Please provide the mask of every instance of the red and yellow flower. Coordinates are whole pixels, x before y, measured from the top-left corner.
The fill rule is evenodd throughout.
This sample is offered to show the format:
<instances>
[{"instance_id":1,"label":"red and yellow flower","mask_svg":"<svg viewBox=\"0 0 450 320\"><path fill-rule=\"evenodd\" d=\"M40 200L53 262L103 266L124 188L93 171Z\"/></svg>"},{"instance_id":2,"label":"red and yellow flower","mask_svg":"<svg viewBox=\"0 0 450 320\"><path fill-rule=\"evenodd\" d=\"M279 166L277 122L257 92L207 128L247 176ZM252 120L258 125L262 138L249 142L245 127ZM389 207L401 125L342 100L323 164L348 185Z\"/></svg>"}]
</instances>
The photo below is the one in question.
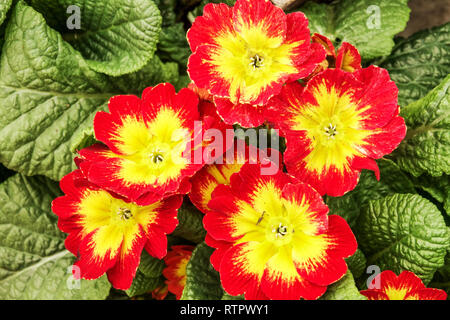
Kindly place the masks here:
<instances>
[{"instance_id":1,"label":"red and yellow flower","mask_svg":"<svg viewBox=\"0 0 450 320\"><path fill-rule=\"evenodd\" d=\"M393 272L389 270L386 270L377 275L373 281L371 286L368 290L363 290L360 292L370 300L446 300L447 296L444 290L431 288L426 288L421 279L413 273L409 271L404 271L398 276ZM374 288L377 283L379 284L379 288Z\"/></svg>"},{"instance_id":2,"label":"red and yellow flower","mask_svg":"<svg viewBox=\"0 0 450 320\"><path fill-rule=\"evenodd\" d=\"M375 160L393 151L407 134L404 119L398 115L399 109L397 102L398 89L391 80L387 71L373 66L350 73L336 69L328 69L314 77L304 87L297 83L287 84L279 96L271 100L271 119L281 130L286 139L287 148L284 155L286 166L289 173L312 186L322 195L341 196L356 186L362 169L374 170L379 179L379 171Z\"/></svg>"},{"instance_id":3,"label":"red and yellow flower","mask_svg":"<svg viewBox=\"0 0 450 320\"><path fill-rule=\"evenodd\" d=\"M165 282L168 288L168 291L174 294L178 301L181 297L182 293L186 283L186 268L195 247L190 245L177 245L171 247L164 260L166 267L162 272L164 276L167 280Z\"/></svg>"},{"instance_id":4,"label":"red and yellow flower","mask_svg":"<svg viewBox=\"0 0 450 320\"><path fill-rule=\"evenodd\" d=\"M235 141L232 157L227 157L226 154L215 163L205 166L191 178L191 183L192 187L189 196L190 200L198 209L204 213L210 211L208 204L211 199L212 193L218 185L229 185L232 174L239 172L243 165L247 163L255 164L260 163L267 165L271 158L274 166L278 166L281 162L281 154L277 151L272 149L264 150L265 155L270 154L270 158L261 156L262 151L252 145L246 145L242 139L242 143Z\"/></svg>"},{"instance_id":5,"label":"red and yellow flower","mask_svg":"<svg viewBox=\"0 0 450 320\"><path fill-rule=\"evenodd\" d=\"M354 46L347 42L342 42L342 43L337 53L331 41L326 37L320 34L316 33L312 37L313 43L317 43L321 44L324 48L327 54L327 58L320 66L316 71L322 71L328 68L334 68L343 70L349 72L353 72L357 70L361 69L361 57L358 51Z\"/></svg>"},{"instance_id":6,"label":"red and yellow flower","mask_svg":"<svg viewBox=\"0 0 450 320\"><path fill-rule=\"evenodd\" d=\"M80 159L78 159L80 167L90 181L113 192L125 197L139 204L151 203L168 195L177 193L184 194L188 192L190 187L188 179L204 165L202 149L196 156L196 150L203 147L202 135L210 121L203 121L203 125L197 128L195 124L201 120L198 110L198 96L189 89L181 89L177 94L172 84L167 83L148 88L142 93L142 100L135 96L117 96L110 99L109 106L109 112L97 112L94 121L95 138L106 145L97 144L79 151Z\"/></svg>"},{"instance_id":7,"label":"red and yellow flower","mask_svg":"<svg viewBox=\"0 0 450 320\"><path fill-rule=\"evenodd\" d=\"M262 125L261 111L271 97L279 93L284 83L308 76L325 57L325 52L319 44L311 44L307 20L303 13L297 12L286 15L283 10L275 6L268 0L238 0L234 6L230 7L225 4L207 4L204 8L203 16L197 17L187 35L192 53L188 63L188 72L192 81L200 88L206 89L213 96L219 112L224 121L230 124L238 123L245 127Z\"/></svg>"},{"instance_id":8,"label":"red and yellow flower","mask_svg":"<svg viewBox=\"0 0 450 320\"><path fill-rule=\"evenodd\" d=\"M69 234L65 241L65 245L68 250L78 257L75 266L79 267L81 279L97 279L106 272L110 281L115 288L124 290L130 287L140 260L141 253L144 248L151 255L159 259L163 258L167 252L167 241L166 234L171 233L178 224L177 211L182 202L182 195L177 195L143 206L137 205L119 196L102 189L86 180L80 170L76 170L63 178L60 183L61 188L65 195L55 199L52 204L52 210L58 217L58 227L64 232Z\"/></svg>"},{"instance_id":9,"label":"red and yellow flower","mask_svg":"<svg viewBox=\"0 0 450 320\"><path fill-rule=\"evenodd\" d=\"M212 266L220 272L221 281L225 291L232 295L245 294L245 299L316 299L324 293L328 285L338 280L345 274L347 267L344 258L353 254L357 247L356 239L344 219L336 215L327 216L328 210L319 194L309 186L280 171L273 175L260 175L260 165L245 164L239 173L233 175L229 186L221 185L216 188L208 205L212 209L205 215L204 225L208 233L206 240L208 244L217 249L211 258Z\"/></svg>"}]
</instances>

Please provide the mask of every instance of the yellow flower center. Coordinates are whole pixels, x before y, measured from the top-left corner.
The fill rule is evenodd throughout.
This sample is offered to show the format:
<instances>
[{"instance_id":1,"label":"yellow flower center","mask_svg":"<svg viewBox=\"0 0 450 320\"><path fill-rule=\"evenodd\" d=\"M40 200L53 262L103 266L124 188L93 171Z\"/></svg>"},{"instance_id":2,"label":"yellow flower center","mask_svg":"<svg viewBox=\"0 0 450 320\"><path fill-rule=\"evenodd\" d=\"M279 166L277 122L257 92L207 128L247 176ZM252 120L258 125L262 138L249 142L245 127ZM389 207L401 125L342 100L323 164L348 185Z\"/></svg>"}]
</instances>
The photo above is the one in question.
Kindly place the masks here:
<instances>
[{"instance_id":1,"label":"yellow flower center","mask_svg":"<svg viewBox=\"0 0 450 320\"><path fill-rule=\"evenodd\" d=\"M277 268L286 272L294 277L298 276L293 260L300 264L320 264L325 250L330 244L326 235L317 235L319 226L313 217L314 213L310 207L308 200L304 198L299 201L282 197L282 192L270 182L265 182L255 188L251 202L243 201L237 201L238 211L232 217L230 222L233 236L237 238L236 243L246 243L249 252L244 263L249 272L261 275L266 264L273 257L277 257Z\"/></svg>"},{"instance_id":2,"label":"yellow flower center","mask_svg":"<svg viewBox=\"0 0 450 320\"><path fill-rule=\"evenodd\" d=\"M148 227L156 218L157 213L154 211L160 206L159 202L146 206L141 206L131 203L127 203L122 200L112 197L107 191L101 190L87 190L78 206L77 213L80 217L79 224L83 231L84 236L96 230L93 241L94 246L94 253L99 256L104 256L110 249L110 256L116 254L118 249L122 246L122 252L125 253L131 250L134 239L140 231L139 224L146 232Z\"/></svg>"},{"instance_id":3,"label":"yellow flower center","mask_svg":"<svg viewBox=\"0 0 450 320\"><path fill-rule=\"evenodd\" d=\"M317 101L317 105L305 105L294 119L295 124L293 130L305 130L311 142L311 151L305 159L306 165L309 170L320 172L333 166L342 171L347 168L351 159L356 156L361 156L360 147L366 144L365 140L372 132L361 129L361 122L363 119L361 115L367 108L358 109L351 96L351 92L337 92L334 87L328 89L324 83L317 88L313 93Z\"/></svg>"},{"instance_id":4,"label":"yellow flower center","mask_svg":"<svg viewBox=\"0 0 450 320\"><path fill-rule=\"evenodd\" d=\"M162 184L171 179L177 178L181 170L187 166L188 160L182 155L190 138L190 134L187 129L183 128L179 115L172 110L167 108L160 111L154 120L146 125L143 121L130 117L123 120L123 126L119 128L116 137L121 146L120 148L124 155L111 154L107 154L107 156L123 158L121 167L118 174L121 179L130 184Z\"/></svg>"},{"instance_id":5,"label":"yellow flower center","mask_svg":"<svg viewBox=\"0 0 450 320\"><path fill-rule=\"evenodd\" d=\"M292 61L293 49L303 42L296 42L287 44L283 43L284 39L280 37L269 37L263 25L255 25L257 26L245 27L238 33L231 33L223 34L217 40L218 46L211 55L211 63L222 77L230 83L230 98L232 102L236 103L239 95L240 102L244 103L256 99L259 95L261 91L284 75L296 73L296 68Z\"/></svg>"}]
</instances>

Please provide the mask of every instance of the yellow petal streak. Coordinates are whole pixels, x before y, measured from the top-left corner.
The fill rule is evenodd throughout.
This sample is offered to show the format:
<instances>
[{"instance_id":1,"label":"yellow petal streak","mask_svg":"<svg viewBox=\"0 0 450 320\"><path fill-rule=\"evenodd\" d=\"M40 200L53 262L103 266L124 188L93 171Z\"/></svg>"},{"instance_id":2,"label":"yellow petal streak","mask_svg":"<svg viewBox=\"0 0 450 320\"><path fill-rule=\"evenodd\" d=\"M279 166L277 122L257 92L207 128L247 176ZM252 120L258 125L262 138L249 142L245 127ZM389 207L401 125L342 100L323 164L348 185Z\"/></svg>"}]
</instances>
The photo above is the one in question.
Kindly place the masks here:
<instances>
[{"instance_id":1,"label":"yellow petal streak","mask_svg":"<svg viewBox=\"0 0 450 320\"><path fill-rule=\"evenodd\" d=\"M260 276L266 266L273 272L279 274L272 267L283 271L283 277L300 280L294 265L301 265L305 268L312 268L325 258L324 254L326 249L332 244L324 235L319 235L319 223L314 220L314 213L305 199L299 202L292 199L283 198L280 190L272 183L262 182L255 189L251 203L242 201L238 203L239 210L231 219L230 223L235 237L241 237L237 243L246 243L246 247L252 244L252 260L244 261L249 258L250 251L242 262L246 264L245 268Z\"/></svg>"},{"instance_id":2,"label":"yellow petal streak","mask_svg":"<svg viewBox=\"0 0 450 320\"><path fill-rule=\"evenodd\" d=\"M94 248L94 255L101 257L109 252L112 257L116 256L120 248L122 254L127 254L131 249L134 241L140 232L139 225L147 232L149 225L155 222L157 213L156 210L160 204L159 202L148 206L138 206L132 203L127 203L119 199L114 198L107 192L103 190L90 190L85 192L78 206L77 214L80 218L79 222L83 235L85 236L93 231L97 230L92 240L92 245Z\"/></svg>"},{"instance_id":3,"label":"yellow petal streak","mask_svg":"<svg viewBox=\"0 0 450 320\"><path fill-rule=\"evenodd\" d=\"M370 131L361 129L362 114L368 107L362 108L358 110L356 104L352 99L352 92L338 92L335 87L327 87L324 82L314 89L313 94L317 101L317 105L308 104L303 106L297 101L290 101L291 105L297 115L293 118L295 125L291 126L293 130L305 130L311 143L310 148L311 152L304 159L307 169L311 171L322 172L333 166L341 172L348 169L350 160L356 156L363 156L360 152L360 147L366 144L365 139L370 135Z\"/></svg>"},{"instance_id":4,"label":"yellow petal streak","mask_svg":"<svg viewBox=\"0 0 450 320\"><path fill-rule=\"evenodd\" d=\"M404 300L408 292L408 288L403 286L399 288L393 287L387 287L385 290L386 295L388 296L389 300ZM414 300L414 298L410 297L410 300Z\"/></svg>"},{"instance_id":5,"label":"yellow petal streak","mask_svg":"<svg viewBox=\"0 0 450 320\"><path fill-rule=\"evenodd\" d=\"M238 98L238 93L240 93L240 102L248 102L257 98L261 91L284 75L296 73L296 69L292 62L293 49L301 44L301 42L283 43L283 37L269 37L263 23L257 25L243 27L240 33L227 33L220 36L216 41L218 45L211 57L211 63L219 74L223 78L230 84L230 98L232 102L236 103ZM261 62L256 66L251 63L256 59Z\"/></svg>"},{"instance_id":6,"label":"yellow petal streak","mask_svg":"<svg viewBox=\"0 0 450 320\"><path fill-rule=\"evenodd\" d=\"M132 117L125 118L123 126L117 128L117 133L115 138L120 144L120 150L126 155L113 155L122 159L121 164L121 168L117 174L117 178L122 180L129 185L134 184L163 184L169 180L177 178L181 170L187 166L188 160L182 155L190 138L190 133L183 126L179 115L171 109L167 108L163 108L152 122L145 124L142 120L138 120Z\"/></svg>"}]
</instances>

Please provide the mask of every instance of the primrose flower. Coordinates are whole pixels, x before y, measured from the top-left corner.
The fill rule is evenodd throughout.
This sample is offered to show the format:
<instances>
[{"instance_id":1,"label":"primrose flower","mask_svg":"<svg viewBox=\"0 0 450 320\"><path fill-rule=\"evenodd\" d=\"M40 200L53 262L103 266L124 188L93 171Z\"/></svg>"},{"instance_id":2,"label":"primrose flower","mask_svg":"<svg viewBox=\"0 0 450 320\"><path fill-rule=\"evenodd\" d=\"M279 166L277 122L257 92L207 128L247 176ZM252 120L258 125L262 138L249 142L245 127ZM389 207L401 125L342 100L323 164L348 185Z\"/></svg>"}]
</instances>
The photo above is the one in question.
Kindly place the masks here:
<instances>
[{"instance_id":1,"label":"primrose flower","mask_svg":"<svg viewBox=\"0 0 450 320\"><path fill-rule=\"evenodd\" d=\"M270 158L261 157L261 150L253 146L244 144L243 148L240 148L238 143L234 143L234 147L235 147L233 155L229 160L226 155L220 159L220 163L215 163L205 166L191 178L191 183L192 187L189 196L190 200L198 209L204 213L210 211L208 204L211 199L211 196L213 192L218 185L229 185L231 176L235 173L239 172L242 167L245 163L251 163L253 164L262 163L266 165L273 159L273 165L278 166L282 155L277 151L272 149L264 150L272 156ZM274 162L278 159L278 163Z\"/></svg>"},{"instance_id":2,"label":"primrose flower","mask_svg":"<svg viewBox=\"0 0 450 320\"><path fill-rule=\"evenodd\" d=\"M322 71L328 68L334 68L343 70L349 72L353 72L357 70L361 69L361 57L358 51L354 46L347 42L342 42L337 54L331 41L326 37L317 33L312 36L313 43L317 43L321 44L324 48L327 55L327 59L324 64L320 71Z\"/></svg>"},{"instance_id":3,"label":"primrose flower","mask_svg":"<svg viewBox=\"0 0 450 320\"><path fill-rule=\"evenodd\" d=\"M260 165L245 164L239 173L233 175L229 186L221 185L216 188L208 205L212 209L205 216L203 222L208 233L206 238L207 244L217 249L211 258L211 262L214 268L219 271L222 284L226 292L232 295L245 294L245 299L316 299L324 293L328 285L338 280L345 274L347 267L344 259L356 251L357 245L355 237L344 219L335 215L327 216L328 209L319 194L309 186L280 171L273 175L260 175Z\"/></svg>"},{"instance_id":4,"label":"primrose flower","mask_svg":"<svg viewBox=\"0 0 450 320\"><path fill-rule=\"evenodd\" d=\"M393 272L389 270L386 270L377 275L373 281L371 287L367 290L363 290L360 292L370 300L446 300L447 296L444 290L430 288L426 288L421 279L413 273L409 271L404 271L398 276ZM379 284L379 288L373 288L375 287L374 283Z\"/></svg>"},{"instance_id":5,"label":"primrose flower","mask_svg":"<svg viewBox=\"0 0 450 320\"><path fill-rule=\"evenodd\" d=\"M390 79L387 70L373 66L350 73L335 69L328 69L314 77L304 87L297 83L289 84L284 87L282 93L271 101L271 112L269 116L286 138L287 147L284 155L287 171L291 174L314 187L321 195L340 196L356 187L361 169L372 169L379 180L379 169L374 159L378 159L394 150L406 135L406 127L403 118L398 115L399 109L397 102L398 89Z\"/></svg>"},{"instance_id":6,"label":"primrose flower","mask_svg":"<svg viewBox=\"0 0 450 320\"><path fill-rule=\"evenodd\" d=\"M167 254L164 258L164 260L166 267L162 272L164 276L167 280L165 282L167 285L169 291L175 295L178 301L181 297L182 293L186 283L186 268L195 247L188 245L176 245L171 247L171 248Z\"/></svg>"},{"instance_id":7,"label":"primrose flower","mask_svg":"<svg viewBox=\"0 0 450 320\"><path fill-rule=\"evenodd\" d=\"M66 248L78 258L74 265L79 268L81 278L88 279L97 279L106 272L109 280L115 288L125 290L130 287L139 264L141 253L144 248L151 255L159 259L163 258L167 252L167 243L166 234L171 233L178 224L177 211L182 202L182 195L177 195L143 206L137 205L119 196L102 189L86 180L80 170L76 170L63 178L60 183L61 188L65 195L55 199L52 204L52 210L58 217L58 227L64 232L69 234L65 241Z\"/></svg>"},{"instance_id":8,"label":"primrose flower","mask_svg":"<svg viewBox=\"0 0 450 320\"><path fill-rule=\"evenodd\" d=\"M207 89L214 98L219 113L226 123L232 124L238 123L245 127L256 126L262 124L260 113L269 99L279 93L284 83L307 77L325 57L325 53L320 44L311 44L308 21L303 13L297 12L286 15L283 10L275 6L268 0L238 0L234 6L230 7L225 4L208 4L204 7L203 16L197 17L187 35L192 52L188 64L188 72L192 81L200 88Z\"/></svg>"},{"instance_id":9,"label":"primrose flower","mask_svg":"<svg viewBox=\"0 0 450 320\"><path fill-rule=\"evenodd\" d=\"M194 150L203 147L202 135L208 123L214 123L214 121L203 121L201 130L195 130L195 122L201 120L198 110L198 96L189 89L183 89L177 94L173 86L167 83L148 88L142 93L142 100L135 96L117 96L110 99L109 106L109 113L101 111L96 114L94 121L95 137L106 145L97 144L79 151L80 156L78 160L80 168L90 181L100 186L142 205L159 200L168 195L177 193L184 194L188 192L190 188L188 179L204 165L203 156L201 149L199 159L193 159Z\"/></svg>"}]
</instances>

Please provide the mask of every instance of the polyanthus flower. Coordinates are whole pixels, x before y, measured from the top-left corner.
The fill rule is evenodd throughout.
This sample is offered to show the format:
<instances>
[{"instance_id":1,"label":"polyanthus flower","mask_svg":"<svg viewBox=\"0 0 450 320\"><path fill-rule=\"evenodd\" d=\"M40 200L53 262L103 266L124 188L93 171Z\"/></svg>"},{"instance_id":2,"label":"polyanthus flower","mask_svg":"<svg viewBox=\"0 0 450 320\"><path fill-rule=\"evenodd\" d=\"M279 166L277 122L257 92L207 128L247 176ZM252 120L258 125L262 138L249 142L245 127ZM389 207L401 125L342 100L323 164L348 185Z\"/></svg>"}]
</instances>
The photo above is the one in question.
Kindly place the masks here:
<instances>
[{"instance_id":1,"label":"polyanthus flower","mask_svg":"<svg viewBox=\"0 0 450 320\"><path fill-rule=\"evenodd\" d=\"M263 107L271 97L279 93L284 83L308 76L325 57L325 52L319 44L311 44L307 20L303 13L297 12L286 15L283 10L275 6L268 0L238 0L234 6L230 7L225 4L207 4L204 8L203 16L197 17L187 35L192 52L188 64L188 72L192 81L200 88L207 89L214 96L218 111L224 121L230 124L238 123L245 127L261 125L264 120L261 114Z\"/></svg>"},{"instance_id":2,"label":"polyanthus flower","mask_svg":"<svg viewBox=\"0 0 450 320\"><path fill-rule=\"evenodd\" d=\"M272 165L278 167L281 162L281 155L278 151L271 149L261 150L251 145L247 145L242 139L241 143L238 142L234 143L234 151L229 158L226 154L221 158L215 163L205 166L191 178L192 187L189 196L190 200L198 209L204 213L210 211L208 204L211 199L212 193L218 185L229 185L232 174L239 172L243 165L247 163L255 164L259 163L268 166Z\"/></svg>"},{"instance_id":3,"label":"polyanthus flower","mask_svg":"<svg viewBox=\"0 0 450 320\"><path fill-rule=\"evenodd\" d=\"M94 121L95 137L106 145L97 144L79 151L80 158L78 162L80 167L90 181L113 192L128 198L139 204L151 203L168 195L178 193L184 194L188 192L190 187L188 179L203 166L203 153L200 149L200 157L194 158L195 150L203 147L202 135L209 121L204 121L202 128L195 130L195 122L200 120L197 95L189 89L181 89L177 95L172 84L167 83L145 89L140 100L137 96L117 96L110 99L109 106L109 113L100 111L96 115Z\"/></svg>"},{"instance_id":4,"label":"polyanthus flower","mask_svg":"<svg viewBox=\"0 0 450 320\"><path fill-rule=\"evenodd\" d=\"M327 60L323 61L326 63L318 70L322 71L328 68L334 68L343 70L349 72L353 72L361 68L361 57L358 51L354 46L347 42L342 42L337 54L331 40L321 34L315 33L312 37L312 42L321 44L324 48L326 52L327 56Z\"/></svg>"},{"instance_id":5,"label":"polyanthus flower","mask_svg":"<svg viewBox=\"0 0 450 320\"><path fill-rule=\"evenodd\" d=\"M167 243L166 234L171 233L178 224L177 211L182 202L182 195L176 195L144 206L140 206L102 189L86 180L79 169L62 178L60 185L65 195L55 199L52 204L52 210L58 217L58 227L64 232L69 234L65 241L65 245L68 250L78 257L74 265L79 267L81 279L96 279L106 272L110 281L115 288L124 290L130 287L140 260L141 253L144 248L151 255L159 259L163 258L167 252Z\"/></svg>"},{"instance_id":6,"label":"polyanthus flower","mask_svg":"<svg viewBox=\"0 0 450 320\"><path fill-rule=\"evenodd\" d=\"M164 260L166 267L162 272L164 276L167 280L165 282L167 285L169 291L175 295L178 301L181 297L182 293L186 283L186 268L195 247L190 245L176 245L171 247L171 248L167 254L164 258Z\"/></svg>"},{"instance_id":7,"label":"polyanthus flower","mask_svg":"<svg viewBox=\"0 0 450 320\"><path fill-rule=\"evenodd\" d=\"M245 294L245 299L316 299L324 293L328 285L338 280L345 274L347 267L344 259L354 253L357 247L355 238L345 220L337 215L327 216L328 210L319 194L309 186L280 171L273 175L260 175L260 165L245 164L239 173L233 175L229 186L221 185L216 188L208 205L212 210L205 215L203 222L208 233L206 238L207 244L217 248L211 259L212 266L219 271L223 288L231 295Z\"/></svg>"},{"instance_id":8,"label":"polyanthus flower","mask_svg":"<svg viewBox=\"0 0 450 320\"><path fill-rule=\"evenodd\" d=\"M443 290L431 288L426 288L420 278L410 271L404 271L398 276L393 272L389 270L386 270L377 275L373 281L371 287L367 290L363 290L360 292L370 300L446 300L447 294ZM375 284L379 283L379 288L375 288Z\"/></svg>"},{"instance_id":9,"label":"polyanthus flower","mask_svg":"<svg viewBox=\"0 0 450 320\"><path fill-rule=\"evenodd\" d=\"M374 160L392 152L399 144L407 133L404 119L398 115L399 109L397 102L398 89L391 80L387 70L372 66L350 73L335 69L328 69L314 77L304 87L297 83L286 85L280 95L271 101L271 108L273 113L270 117L275 124L280 127L282 133L286 138L287 147L284 157L288 172L312 186L322 195L341 196L356 186L362 169L374 170L379 179L378 166Z\"/></svg>"}]
</instances>

